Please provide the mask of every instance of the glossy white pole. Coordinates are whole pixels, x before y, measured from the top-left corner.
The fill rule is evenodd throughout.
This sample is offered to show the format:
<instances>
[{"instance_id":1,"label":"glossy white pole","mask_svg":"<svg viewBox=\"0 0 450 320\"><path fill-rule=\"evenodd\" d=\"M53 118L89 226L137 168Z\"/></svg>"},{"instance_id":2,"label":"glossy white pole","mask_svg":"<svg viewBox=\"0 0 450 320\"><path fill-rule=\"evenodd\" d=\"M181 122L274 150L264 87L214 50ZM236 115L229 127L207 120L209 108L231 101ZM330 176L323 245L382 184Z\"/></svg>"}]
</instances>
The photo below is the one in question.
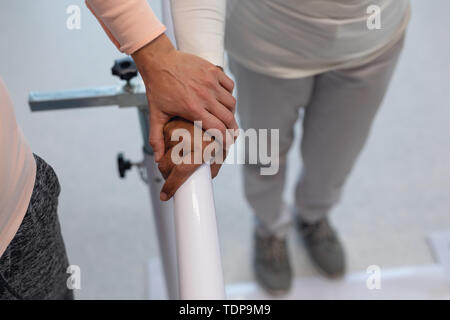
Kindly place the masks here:
<instances>
[{"instance_id":1,"label":"glossy white pole","mask_svg":"<svg viewBox=\"0 0 450 320\"><path fill-rule=\"evenodd\" d=\"M175 218L177 251L179 286L180 299L225 299L225 292L216 219L210 168L209 164L204 164L181 186L174 196Z\"/></svg>"},{"instance_id":2,"label":"glossy white pole","mask_svg":"<svg viewBox=\"0 0 450 320\"><path fill-rule=\"evenodd\" d=\"M180 299L225 299L225 293L215 210L211 176L209 164L203 164L178 190L174 196L176 242L178 267L179 295ZM162 6L163 22L167 29L166 33L176 46L169 0L162 0Z\"/></svg>"}]
</instances>

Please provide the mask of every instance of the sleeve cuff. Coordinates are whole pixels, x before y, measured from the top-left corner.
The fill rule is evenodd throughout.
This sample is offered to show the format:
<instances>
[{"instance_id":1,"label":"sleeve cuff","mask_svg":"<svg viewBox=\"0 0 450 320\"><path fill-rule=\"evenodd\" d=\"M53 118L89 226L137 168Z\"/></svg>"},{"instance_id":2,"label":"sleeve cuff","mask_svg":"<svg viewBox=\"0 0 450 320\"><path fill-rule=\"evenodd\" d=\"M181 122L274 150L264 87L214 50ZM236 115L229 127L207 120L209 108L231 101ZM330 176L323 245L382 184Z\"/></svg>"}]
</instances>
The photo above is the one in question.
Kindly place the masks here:
<instances>
[{"instance_id":1,"label":"sleeve cuff","mask_svg":"<svg viewBox=\"0 0 450 320\"><path fill-rule=\"evenodd\" d=\"M163 33L166 29L156 16L149 5L146 0L90 0L86 0L87 5L95 15L107 32L112 40L118 45L120 51L130 55L156 38Z\"/></svg>"}]
</instances>

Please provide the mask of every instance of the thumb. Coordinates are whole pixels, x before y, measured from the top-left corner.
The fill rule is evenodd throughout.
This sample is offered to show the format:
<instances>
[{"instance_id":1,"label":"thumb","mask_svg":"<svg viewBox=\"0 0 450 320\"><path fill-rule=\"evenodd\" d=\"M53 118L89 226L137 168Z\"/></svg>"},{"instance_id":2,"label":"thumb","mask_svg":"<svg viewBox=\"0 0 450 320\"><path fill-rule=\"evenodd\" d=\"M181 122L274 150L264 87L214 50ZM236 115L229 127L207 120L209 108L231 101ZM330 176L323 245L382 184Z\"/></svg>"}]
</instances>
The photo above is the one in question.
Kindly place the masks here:
<instances>
[{"instance_id":1,"label":"thumb","mask_svg":"<svg viewBox=\"0 0 450 320\"><path fill-rule=\"evenodd\" d=\"M163 131L164 125L168 122L170 118L166 115L158 110L151 110L150 115L150 123L149 142L153 149L156 162L159 162L164 154L165 149L164 144L164 140Z\"/></svg>"}]
</instances>

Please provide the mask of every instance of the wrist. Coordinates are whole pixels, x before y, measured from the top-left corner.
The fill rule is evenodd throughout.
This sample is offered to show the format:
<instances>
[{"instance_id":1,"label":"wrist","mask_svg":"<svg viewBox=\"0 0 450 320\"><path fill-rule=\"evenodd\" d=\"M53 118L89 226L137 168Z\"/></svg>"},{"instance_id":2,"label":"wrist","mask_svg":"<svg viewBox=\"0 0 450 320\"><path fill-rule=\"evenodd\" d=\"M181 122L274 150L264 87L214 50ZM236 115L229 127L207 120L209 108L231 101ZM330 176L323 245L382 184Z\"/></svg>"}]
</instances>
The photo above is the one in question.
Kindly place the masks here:
<instances>
[{"instance_id":1,"label":"wrist","mask_svg":"<svg viewBox=\"0 0 450 320\"><path fill-rule=\"evenodd\" d=\"M143 78L147 76L150 71L156 66L161 64L165 57L166 57L177 50L175 48L168 37L163 33L158 37L144 46L132 54L132 57L136 64Z\"/></svg>"}]
</instances>

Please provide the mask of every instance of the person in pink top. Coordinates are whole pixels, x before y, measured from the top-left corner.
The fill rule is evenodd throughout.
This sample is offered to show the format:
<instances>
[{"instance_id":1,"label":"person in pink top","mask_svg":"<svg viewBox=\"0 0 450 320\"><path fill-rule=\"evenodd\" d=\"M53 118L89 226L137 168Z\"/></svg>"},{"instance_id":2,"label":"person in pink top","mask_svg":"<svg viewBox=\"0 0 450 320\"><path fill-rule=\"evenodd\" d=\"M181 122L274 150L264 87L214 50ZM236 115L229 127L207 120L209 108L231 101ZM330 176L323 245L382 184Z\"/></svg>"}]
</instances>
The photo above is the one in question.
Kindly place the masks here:
<instances>
[{"instance_id":1,"label":"person in pink top","mask_svg":"<svg viewBox=\"0 0 450 320\"><path fill-rule=\"evenodd\" d=\"M60 186L56 174L50 165L32 152L16 122L12 104L4 84L0 79L0 182L0 299L73 299L73 293L67 286L67 268L69 264L58 220L57 211ZM216 54L222 50L198 52L191 54L176 50L164 32L166 28L156 17L146 0L87 0L86 4L98 19L107 34L120 51L132 56L146 85L150 111L150 142L155 152L155 160L159 162L165 153L164 128L170 121L172 127L178 123L183 126L190 122L173 122L174 118L183 118L189 121L202 120L204 129L214 128L224 132L238 127L234 116L235 100L232 95L234 83L222 70L223 54ZM168 200L196 168L192 167L181 175L174 175L161 193L161 200ZM212 166L213 177L217 174L219 166Z\"/></svg>"}]
</instances>

